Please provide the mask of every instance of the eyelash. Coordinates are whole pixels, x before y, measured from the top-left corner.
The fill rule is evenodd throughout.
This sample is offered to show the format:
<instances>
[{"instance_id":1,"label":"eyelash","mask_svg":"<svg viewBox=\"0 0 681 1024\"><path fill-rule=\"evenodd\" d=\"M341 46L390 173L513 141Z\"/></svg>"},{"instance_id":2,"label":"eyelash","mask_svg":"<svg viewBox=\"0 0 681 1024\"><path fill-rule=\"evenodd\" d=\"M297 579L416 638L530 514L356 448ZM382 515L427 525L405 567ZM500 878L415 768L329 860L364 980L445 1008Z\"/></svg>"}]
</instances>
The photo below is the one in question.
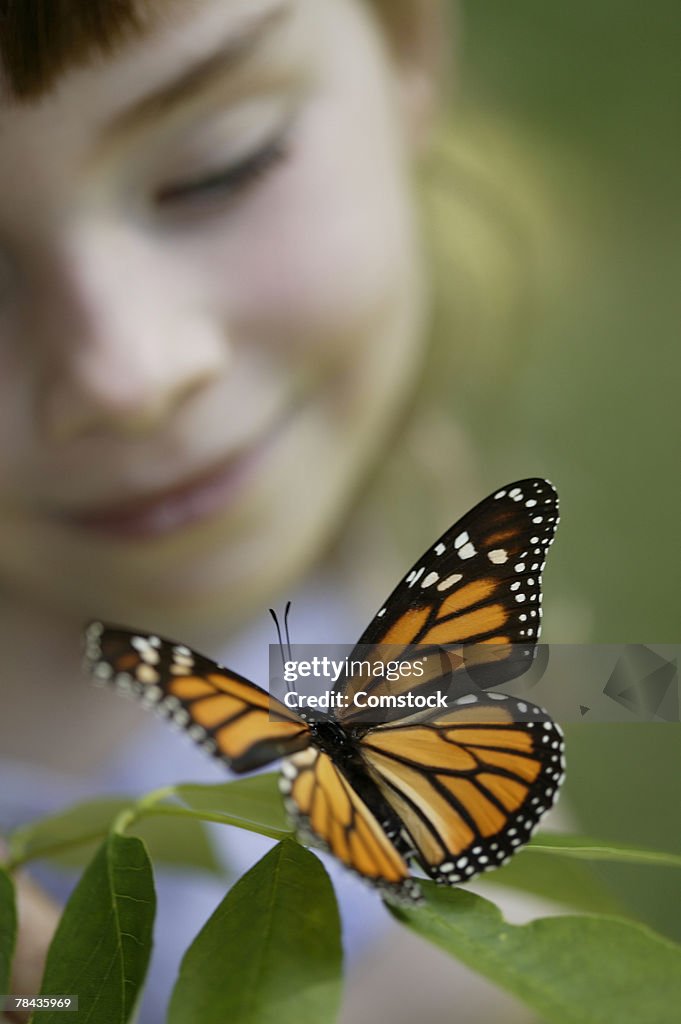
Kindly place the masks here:
<instances>
[{"instance_id":1,"label":"eyelash","mask_svg":"<svg viewBox=\"0 0 681 1024\"><path fill-rule=\"evenodd\" d=\"M192 181L164 187L158 190L155 199L160 204L189 201L209 197L214 194L225 196L235 195L264 176L277 165L288 157L289 151L288 139L282 135L277 137L231 166Z\"/></svg>"}]
</instances>

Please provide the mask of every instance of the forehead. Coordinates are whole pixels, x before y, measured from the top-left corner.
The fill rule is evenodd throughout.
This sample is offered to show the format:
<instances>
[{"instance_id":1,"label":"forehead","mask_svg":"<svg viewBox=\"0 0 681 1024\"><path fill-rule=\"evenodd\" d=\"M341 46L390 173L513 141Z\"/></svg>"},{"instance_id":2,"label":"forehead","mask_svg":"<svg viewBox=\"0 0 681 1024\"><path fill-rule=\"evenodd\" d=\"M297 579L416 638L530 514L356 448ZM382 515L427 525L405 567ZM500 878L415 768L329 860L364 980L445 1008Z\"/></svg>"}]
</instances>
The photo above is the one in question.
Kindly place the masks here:
<instances>
[{"instance_id":1,"label":"forehead","mask_svg":"<svg viewBox=\"0 0 681 1024\"><path fill-rule=\"evenodd\" d=\"M150 126L166 122L163 114L193 110L193 101L205 102L212 89L237 89L241 71L245 82L249 81L251 68L275 68L278 56L291 48L280 44L281 38L301 37L300 26L307 0L201 0L190 3L173 3L169 9L173 15L158 19L154 29L123 43L115 53L85 67L75 67L62 74L48 94L30 102L0 101L0 171L6 216L11 216L11 193L16 187L21 193L26 183L23 168L33 168L33 173L49 159L50 167L45 183L46 192L59 192L61 176L67 179L74 169L99 169Z\"/></svg>"}]
</instances>

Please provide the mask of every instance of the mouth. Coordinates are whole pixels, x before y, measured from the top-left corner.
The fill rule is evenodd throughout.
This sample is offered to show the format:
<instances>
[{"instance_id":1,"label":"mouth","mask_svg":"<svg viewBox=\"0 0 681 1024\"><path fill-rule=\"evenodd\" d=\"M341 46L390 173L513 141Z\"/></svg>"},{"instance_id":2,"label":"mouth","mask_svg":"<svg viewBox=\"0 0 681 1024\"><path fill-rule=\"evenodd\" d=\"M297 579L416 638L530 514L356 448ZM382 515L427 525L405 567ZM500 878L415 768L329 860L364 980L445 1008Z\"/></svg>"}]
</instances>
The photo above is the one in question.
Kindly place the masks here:
<instances>
[{"instance_id":1,"label":"mouth","mask_svg":"<svg viewBox=\"0 0 681 1024\"><path fill-rule=\"evenodd\" d=\"M61 513L59 518L70 526L114 539L141 540L159 538L208 519L222 511L235 502L259 464L274 434L270 432L258 442L183 482L161 491L77 512Z\"/></svg>"}]
</instances>

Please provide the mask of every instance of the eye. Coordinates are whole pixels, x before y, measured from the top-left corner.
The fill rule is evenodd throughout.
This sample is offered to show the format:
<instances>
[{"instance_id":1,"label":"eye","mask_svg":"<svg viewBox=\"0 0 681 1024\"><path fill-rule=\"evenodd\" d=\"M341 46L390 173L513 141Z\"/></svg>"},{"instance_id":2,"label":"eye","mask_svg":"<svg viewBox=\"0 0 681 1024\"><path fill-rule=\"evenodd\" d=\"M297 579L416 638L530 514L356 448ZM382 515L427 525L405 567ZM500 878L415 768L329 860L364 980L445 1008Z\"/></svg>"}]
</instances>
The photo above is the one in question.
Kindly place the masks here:
<instances>
[{"instance_id":1,"label":"eye","mask_svg":"<svg viewBox=\"0 0 681 1024\"><path fill-rule=\"evenodd\" d=\"M229 197L243 190L265 175L288 156L289 148L287 134L278 136L230 166L220 169L201 177L162 187L155 192L156 202L163 205L213 197Z\"/></svg>"}]
</instances>

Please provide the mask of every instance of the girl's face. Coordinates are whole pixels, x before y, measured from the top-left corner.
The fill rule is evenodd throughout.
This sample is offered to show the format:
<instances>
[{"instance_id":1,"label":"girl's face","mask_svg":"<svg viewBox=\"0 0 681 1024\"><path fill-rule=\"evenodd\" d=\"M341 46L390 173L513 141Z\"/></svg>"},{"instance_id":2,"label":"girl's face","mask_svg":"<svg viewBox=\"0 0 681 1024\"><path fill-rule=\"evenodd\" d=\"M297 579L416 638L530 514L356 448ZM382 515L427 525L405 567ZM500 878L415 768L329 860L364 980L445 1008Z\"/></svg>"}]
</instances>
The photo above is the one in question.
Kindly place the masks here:
<instances>
[{"instance_id":1,"label":"girl's face","mask_svg":"<svg viewBox=\"0 0 681 1024\"><path fill-rule=\"evenodd\" d=\"M154 28L104 61L67 71L44 99L21 104L4 94L0 102L0 578L6 587L80 614L151 624L218 622L262 604L318 555L393 425L415 373L423 327L422 281L409 192L409 147L398 72L368 8L355 0L205 0L165 7Z\"/></svg>"}]
</instances>

